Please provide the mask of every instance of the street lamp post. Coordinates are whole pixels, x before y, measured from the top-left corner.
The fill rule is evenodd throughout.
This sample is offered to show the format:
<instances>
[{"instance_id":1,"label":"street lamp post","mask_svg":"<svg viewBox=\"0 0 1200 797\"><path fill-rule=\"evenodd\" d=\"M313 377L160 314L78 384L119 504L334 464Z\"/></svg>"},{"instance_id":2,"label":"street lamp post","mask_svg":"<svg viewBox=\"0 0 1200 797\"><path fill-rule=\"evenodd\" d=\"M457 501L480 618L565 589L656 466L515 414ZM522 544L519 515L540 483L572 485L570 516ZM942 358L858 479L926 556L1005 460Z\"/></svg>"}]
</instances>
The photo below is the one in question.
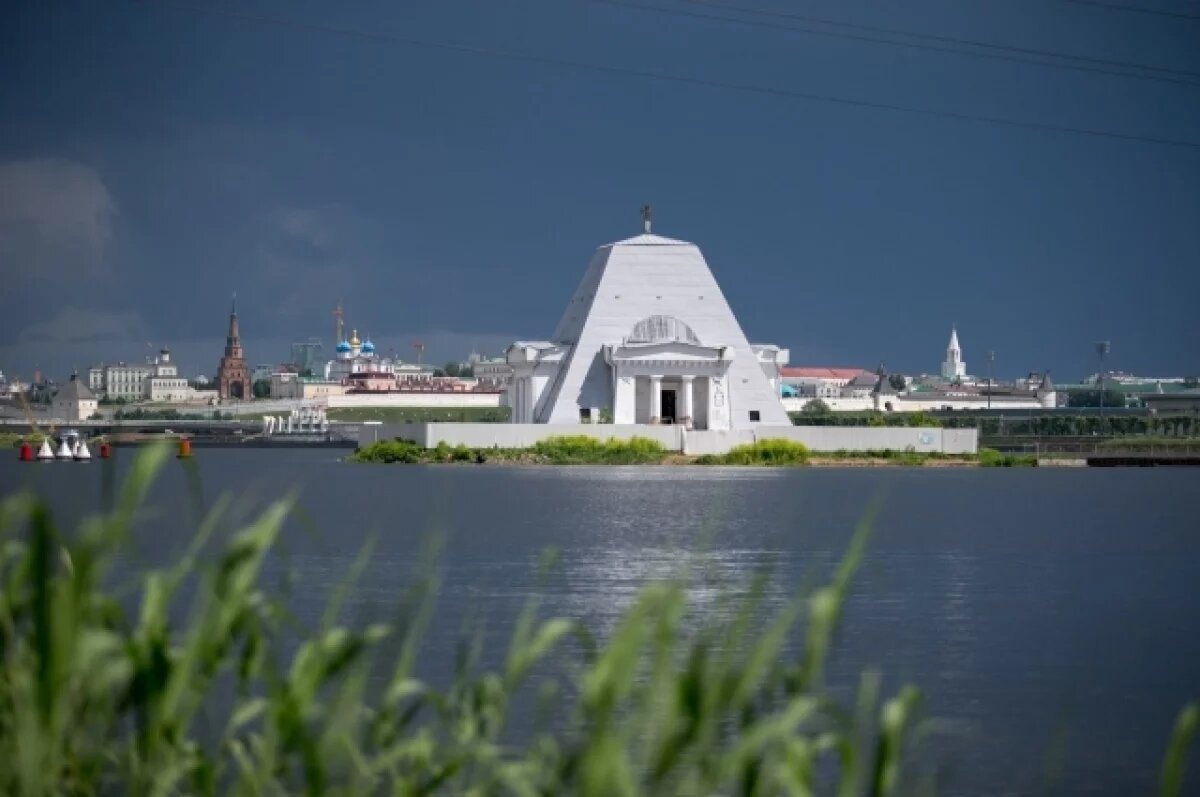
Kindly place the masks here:
<instances>
[{"instance_id":1,"label":"street lamp post","mask_svg":"<svg viewBox=\"0 0 1200 797\"><path fill-rule=\"evenodd\" d=\"M987 407L990 412L993 387L993 381L992 374L995 355L994 349L987 352L988 370Z\"/></svg>"},{"instance_id":2,"label":"street lamp post","mask_svg":"<svg viewBox=\"0 0 1200 797\"><path fill-rule=\"evenodd\" d=\"M1098 384L1099 384L1100 413L1103 414L1104 404L1104 373L1103 369L1105 356L1111 352L1111 345L1110 341L1097 341L1094 346L1099 358Z\"/></svg>"}]
</instances>

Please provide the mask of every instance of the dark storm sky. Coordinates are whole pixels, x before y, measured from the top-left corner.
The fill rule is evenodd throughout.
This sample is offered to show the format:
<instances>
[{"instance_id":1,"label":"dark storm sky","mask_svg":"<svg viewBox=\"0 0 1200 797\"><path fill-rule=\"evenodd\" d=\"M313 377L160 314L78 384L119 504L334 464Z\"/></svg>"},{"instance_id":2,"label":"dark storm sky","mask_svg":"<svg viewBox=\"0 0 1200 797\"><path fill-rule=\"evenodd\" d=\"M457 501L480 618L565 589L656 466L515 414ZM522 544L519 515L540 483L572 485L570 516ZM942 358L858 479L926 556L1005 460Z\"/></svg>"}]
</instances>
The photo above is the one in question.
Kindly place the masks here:
<instances>
[{"instance_id":1,"label":"dark storm sky","mask_svg":"<svg viewBox=\"0 0 1200 797\"><path fill-rule=\"evenodd\" d=\"M427 340L434 361L463 356L473 346L496 354L511 338L548 336L596 246L639 232L639 206L654 203L656 232L699 243L750 339L791 347L793 363L936 370L952 323L957 323L969 368L982 371L984 350L995 349L998 375L1050 367L1061 381L1095 370L1092 340L1113 340L1112 367L1155 375L1200 373L1200 20L1058 0L916 0L904 3L797 0L631 0L635 6L580 0L362 2L52 0L4 4L0 35L0 370L26 376L37 366L57 377L97 360L140 359L152 345L171 345L187 374L215 371L231 293L236 290L248 356L254 363L283 360L288 341L319 335L331 349L333 305L343 300L349 325L408 356L413 338ZM1073 70L786 30L788 26L868 36L881 33L730 10L730 5L1080 56ZM798 93L1132 137L1124 139L820 101ZM565 61L770 89L755 92L568 67ZM444 42L548 60L541 63L412 43ZM1200 16L1196 2L1161 0L1138 6ZM1162 67L1144 79L1100 73L1131 70L1112 61ZM761 24L738 24L688 15L738 16ZM1035 58L1022 50L975 50L1009 58ZM909 40L963 50L945 39Z\"/></svg>"}]
</instances>

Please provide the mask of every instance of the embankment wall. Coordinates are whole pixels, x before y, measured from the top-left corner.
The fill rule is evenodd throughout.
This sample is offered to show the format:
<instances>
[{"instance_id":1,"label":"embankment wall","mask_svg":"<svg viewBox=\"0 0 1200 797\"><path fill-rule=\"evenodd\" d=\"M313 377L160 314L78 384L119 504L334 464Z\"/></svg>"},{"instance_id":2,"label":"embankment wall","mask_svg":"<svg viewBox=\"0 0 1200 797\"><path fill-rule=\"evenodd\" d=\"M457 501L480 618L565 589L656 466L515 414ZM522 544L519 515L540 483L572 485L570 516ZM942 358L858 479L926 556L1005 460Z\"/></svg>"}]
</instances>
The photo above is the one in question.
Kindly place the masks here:
<instances>
[{"instance_id":1,"label":"embankment wall","mask_svg":"<svg viewBox=\"0 0 1200 797\"><path fill-rule=\"evenodd\" d=\"M814 451L912 450L920 453L973 454L978 453L978 431L973 429L765 426L750 430L722 431L687 431L682 426L582 424L559 425L533 424L447 423L415 424L368 424L361 428L359 446L378 441L398 438L412 441L425 448L435 448L440 442L450 446L462 445L472 448L526 448L550 437L569 435L585 435L600 440L617 439L626 440L636 436L656 440L669 450L695 455L724 453L736 446L767 439L787 439L802 443Z\"/></svg>"},{"instance_id":2,"label":"embankment wall","mask_svg":"<svg viewBox=\"0 0 1200 797\"><path fill-rule=\"evenodd\" d=\"M428 392L392 393L331 395L323 399L322 404L329 408L370 407L472 408L476 407L491 408L501 406L502 393L451 392L441 393Z\"/></svg>"}]
</instances>

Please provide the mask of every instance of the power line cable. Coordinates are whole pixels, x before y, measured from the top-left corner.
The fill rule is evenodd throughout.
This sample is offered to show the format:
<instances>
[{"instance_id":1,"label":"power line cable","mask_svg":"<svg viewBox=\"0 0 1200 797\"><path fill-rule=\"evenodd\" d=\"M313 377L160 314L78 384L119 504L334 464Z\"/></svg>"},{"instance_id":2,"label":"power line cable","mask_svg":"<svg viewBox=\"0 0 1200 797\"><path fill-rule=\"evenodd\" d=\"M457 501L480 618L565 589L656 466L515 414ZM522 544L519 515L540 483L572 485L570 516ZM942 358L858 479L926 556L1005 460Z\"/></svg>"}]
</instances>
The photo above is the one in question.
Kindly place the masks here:
<instances>
[{"instance_id":1,"label":"power line cable","mask_svg":"<svg viewBox=\"0 0 1200 797\"><path fill-rule=\"evenodd\" d=\"M1062 53L1013 45L1002 45L984 41L934 34L914 32L856 23L851 23L788 12L747 7L718 0L678 0L683 3L735 11L750 14L827 25L890 35L896 35L994 50L1012 52L1028 55L1073 60L1104 66L1160 72L1187 77L1200 78L1200 72L1190 71L1103 58ZM1078 0L1066 0L1073 3Z\"/></svg>"},{"instance_id":2,"label":"power line cable","mask_svg":"<svg viewBox=\"0 0 1200 797\"><path fill-rule=\"evenodd\" d=\"M881 38L875 36L837 31L830 31L756 20L717 15L683 9L644 4L627 0L590 0L595 3L638 10L656 12L781 31L795 32L808 35L823 36L908 48L927 50L990 60L997 60L1134 79L1168 83L1200 88L1200 80L1188 80L1162 75L1141 74L1098 67L1042 60L1018 55L1011 55L995 52L978 52L951 47ZM922 34L898 33L897 35L913 36ZM1072 56L1055 55L1056 58L1071 58ZM1139 70L1154 68L1138 66ZM1200 73L1194 73L1199 79Z\"/></svg>"},{"instance_id":3,"label":"power line cable","mask_svg":"<svg viewBox=\"0 0 1200 797\"><path fill-rule=\"evenodd\" d=\"M1067 2L1082 5L1086 5L1132 13L1136 13L1182 19L1200 21L1200 16L1165 10L1142 8L1097 0L1063 0Z\"/></svg>"},{"instance_id":4,"label":"power line cable","mask_svg":"<svg viewBox=\"0 0 1200 797\"><path fill-rule=\"evenodd\" d=\"M889 111L913 115L973 122L1007 127L1168 146L1200 151L1200 142L1123 133L1071 126L1064 126L916 107L734 82L692 77L670 73L570 60L442 41L420 40L379 31L333 26L325 24L171 0L149 0L159 4L198 13L299 30L324 33L407 46L448 51L542 65L548 65L602 74L612 74L744 93Z\"/></svg>"}]
</instances>

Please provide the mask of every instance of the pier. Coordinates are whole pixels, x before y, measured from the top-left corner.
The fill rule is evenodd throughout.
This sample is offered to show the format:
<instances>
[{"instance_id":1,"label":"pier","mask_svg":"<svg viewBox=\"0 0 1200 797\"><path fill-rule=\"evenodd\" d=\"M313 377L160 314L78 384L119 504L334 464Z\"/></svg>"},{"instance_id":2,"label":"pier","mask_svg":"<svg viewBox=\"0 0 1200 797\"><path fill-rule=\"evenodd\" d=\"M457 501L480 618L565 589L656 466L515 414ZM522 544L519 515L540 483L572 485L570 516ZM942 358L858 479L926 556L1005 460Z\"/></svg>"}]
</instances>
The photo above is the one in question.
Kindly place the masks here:
<instances>
[{"instance_id":1,"label":"pier","mask_svg":"<svg viewBox=\"0 0 1200 797\"><path fill-rule=\"evenodd\" d=\"M994 448L1006 454L1022 454L1036 457L1040 466L1071 464L1090 467L1149 467L1172 466L1200 466L1200 443L1182 442L1175 444L1152 443L1140 444L1135 442L1076 439L1062 442L1041 440L1036 442L1021 443L986 441L982 445Z\"/></svg>"},{"instance_id":2,"label":"pier","mask_svg":"<svg viewBox=\"0 0 1200 797\"><path fill-rule=\"evenodd\" d=\"M114 445L127 445L162 440L188 439L196 447L328 447L351 448L356 447L362 428L373 424L358 422L292 423L290 431L287 424L280 425L278 421L250 420L89 420L56 424L59 430L69 428L78 431L85 438L103 437ZM0 420L0 431L26 434L46 431L43 423L36 429L26 421Z\"/></svg>"}]
</instances>

